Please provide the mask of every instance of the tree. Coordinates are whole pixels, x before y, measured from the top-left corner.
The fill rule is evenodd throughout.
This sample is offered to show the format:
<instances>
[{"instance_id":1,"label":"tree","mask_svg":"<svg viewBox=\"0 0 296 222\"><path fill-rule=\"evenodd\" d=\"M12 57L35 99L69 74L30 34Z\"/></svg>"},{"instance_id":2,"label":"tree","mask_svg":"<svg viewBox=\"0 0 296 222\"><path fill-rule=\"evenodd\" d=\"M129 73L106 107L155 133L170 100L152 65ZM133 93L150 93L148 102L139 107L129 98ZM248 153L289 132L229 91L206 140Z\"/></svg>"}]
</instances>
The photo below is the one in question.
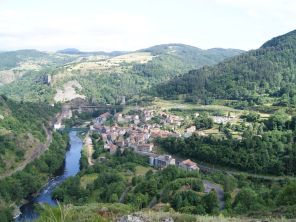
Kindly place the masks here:
<instances>
[{"instance_id":1,"label":"tree","mask_svg":"<svg viewBox=\"0 0 296 222\"><path fill-rule=\"evenodd\" d=\"M241 117L241 118L246 119L247 122L254 122L258 121L260 117L259 113L254 112L250 112L247 114L243 114Z\"/></svg>"},{"instance_id":2,"label":"tree","mask_svg":"<svg viewBox=\"0 0 296 222\"><path fill-rule=\"evenodd\" d=\"M225 175L223 178L223 183L224 191L227 192L231 192L237 187L237 183L235 178L233 176L229 175Z\"/></svg>"},{"instance_id":3,"label":"tree","mask_svg":"<svg viewBox=\"0 0 296 222\"><path fill-rule=\"evenodd\" d=\"M235 211L240 214L250 212L248 211L253 211L257 210L261 208L260 205L258 201L258 197L256 193L253 189L247 187L240 190L240 191L235 198L235 200L233 206Z\"/></svg>"},{"instance_id":4,"label":"tree","mask_svg":"<svg viewBox=\"0 0 296 222\"><path fill-rule=\"evenodd\" d=\"M212 118L207 116L208 115L201 115L195 119L195 125L197 129L208 129L212 128L214 123Z\"/></svg>"},{"instance_id":5,"label":"tree","mask_svg":"<svg viewBox=\"0 0 296 222\"><path fill-rule=\"evenodd\" d=\"M14 221L13 216L12 217L13 210L10 208L5 208L1 206L0 207L0 217L2 222L10 222Z\"/></svg>"},{"instance_id":6,"label":"tree","mask_svg":"<svg viewBox=\"0 0 296 222\"><path fill-rule=\"evenodd\" d=\"M118 202L118 195L115 193L113 193L110 198L110 202L113 203Z\"/></svg>"},{"instance_id":7,"label":"tree","mask_svg":"<svg viewBox=\"0 0 296 222\"><path fill-rule=\"evenodd\" d=\"M270 116L266 122L266 126L270 129L272 130L273 129L282 130L287 128L287 125L289 120L289 116L285 113L283 111L279 111Z\"/></svg>"},{"instance_id":8,"label":"tree","mask_svg":"<svg viewBox=\"0 0 296 222\"><path fill-rule=\"evenodd\" d=\"M224 199L225 203L224 208L225 210L230 211L232 210L232 203L231 194L229 192L225 192L224 195Z\"/></svg>"},{"instance_id":9,"label":"tree","mask_svg":"<svg viewBox=\"0 0 296 222\"><path fill-rule=\"evenodd\" d=\"M219 210L219 205L217 196L215 191L213 190L207 194L204 196L203 196L202 200L206 213L211 214L217 214Z\"/></svg>"},{"instance_id":10,"label":"tree","mask_svg":"<svg viewBox=\"0 0 296 222\"><path fill-rule=\"evenodd\" d=\"M280 192L277 198L277 204L280 205L292 205L296 204L296 182L291 182L283 188Z\"/></svg>"},{"instance_id":11,"label":"tree","mask_svg":"<svg viewBox=\"0 0 296 222\"><path fill-rule=\"evenodd\" d=\"M133 207L134 205L136 209L141 209L146 206L147 206L148 202L148 195L140 194L142 193L137 193L134 197L133 195L132 201Z\"/></svg>"},{"instance_id":12,"label":"tree","mask_svg":"<svg viewBox=\"0 0 296 222\"><path fill-rule=\"evenodd\" d=\"M176 194L178 195L175 195L172 201L172 207L177 210L179 210L182 206L183 202L182 198L180 194Z\"/></svg>"},{"instance_id":13,"label":"tree","mask_svg":"<svg viewBox=\"0 0 296 222\"><path fill-rule=\"evenodd\" d=\"M295 131L296 129L296 116L293 116L290 123L290 128Z\"/></svg>"}]
</instances>

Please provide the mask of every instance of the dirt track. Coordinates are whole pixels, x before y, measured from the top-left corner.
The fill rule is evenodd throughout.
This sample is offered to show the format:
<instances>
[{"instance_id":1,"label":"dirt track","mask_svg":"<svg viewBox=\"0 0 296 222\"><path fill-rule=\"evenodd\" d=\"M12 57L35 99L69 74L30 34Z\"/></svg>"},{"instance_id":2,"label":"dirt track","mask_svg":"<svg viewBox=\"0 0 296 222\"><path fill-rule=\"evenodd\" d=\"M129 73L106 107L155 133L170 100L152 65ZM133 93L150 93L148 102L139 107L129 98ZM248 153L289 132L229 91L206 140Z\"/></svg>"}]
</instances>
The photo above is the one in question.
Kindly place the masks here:
<instances>
[{"instance_id":1,"label":"dirt track","mask_svg":"<svg viewBox=\"0 0 296 222\"><path fill-rule=\"evenodd\" d=\"M93 151L93 146L92 141L89 135L87 134L86 138L85 136L85 142L84 140L85 144L86 150L87 155L88 163L90 166L94 164L93 161L92 157Z\"/></svg>"}]
</instances>

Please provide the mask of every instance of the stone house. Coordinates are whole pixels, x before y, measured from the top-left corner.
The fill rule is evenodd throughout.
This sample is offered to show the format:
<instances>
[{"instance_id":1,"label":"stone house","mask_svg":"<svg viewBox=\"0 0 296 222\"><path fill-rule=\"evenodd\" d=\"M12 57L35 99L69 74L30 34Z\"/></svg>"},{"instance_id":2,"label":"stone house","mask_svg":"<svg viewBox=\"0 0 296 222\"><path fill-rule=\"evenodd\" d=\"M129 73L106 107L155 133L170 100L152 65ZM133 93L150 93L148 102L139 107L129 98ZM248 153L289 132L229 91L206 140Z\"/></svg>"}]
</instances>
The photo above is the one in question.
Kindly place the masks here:
<instances>
[{"instance_id":1,"label":"stone house","mask_svg":"<svg viewBox=\"0 0 296 222\"><path fill-rule=\"evenodd\" d=\"M190 171L196 170L199 171L199 168L196 163L190 160L190 159L186 159L188 160L185 160L179 163L179 167L185 170Z\"/></svg>"}]
</instances>

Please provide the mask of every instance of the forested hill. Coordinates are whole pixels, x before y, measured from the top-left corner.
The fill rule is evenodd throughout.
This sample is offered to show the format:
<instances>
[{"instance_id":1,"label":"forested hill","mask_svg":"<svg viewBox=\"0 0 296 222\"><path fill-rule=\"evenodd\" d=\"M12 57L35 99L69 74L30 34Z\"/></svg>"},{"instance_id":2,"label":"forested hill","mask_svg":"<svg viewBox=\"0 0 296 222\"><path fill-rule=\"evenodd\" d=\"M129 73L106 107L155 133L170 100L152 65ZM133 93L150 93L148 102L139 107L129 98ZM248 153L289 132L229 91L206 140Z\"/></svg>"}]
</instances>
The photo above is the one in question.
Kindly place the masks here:
<instances>
[{"instance_id":1,"label":"forested hill","mask_svg":"<svg viewBox=\"0 0 296 222\"><path fill-rule=\"evenodd\" d=\"M257 103L261 103L264 97L275 97L275 104L282 105L296 105L296 30L283 35L272 39L264 44L259 49L250 51L235 57L226 60L214 66L210 67L206 66L200 69L193 70L181 77L177 77L166 83L161 84L155 89L159 95L166 97L176 97L178 94L184 96L188 101L192 101L206 103L211 102L211 99L224 99L245 100Z\"/></svg>"},{"instance_id":2,"label":"forested hill","mask_svg":"<svg viewBox=\"0 0 296 222\"><path fill-rule=\"evenodd\" d=\"M89 52L85 53L74 49L63 50L56 53L42 54L39 60L35 60L30 57L26 60L17 60L13 57L13 63L9 66L3 66L3 71L0 70L0 93L4 94L16 100L33 101L61 102L75 98L82 97L94 100L101 103L116 103L121 96L125 94L127 100L139 94L153 86L170 79L175 76L186 73L190 70L199 68L205 65L212 65L232 56L235 56L243 52L241 50L227 49L214 49L204 50L191 46L179 44L167 44L153 47L132 52L113 52L109 53L99 52ZM53 77L50 85L44 80L48 76Z\"/></svg>"},{"instance_id":3,"label":"forested hill","mask_svg":"<svg viewBox=\"0 0 296 222\"><path fill-rule=\"evenodd\" d=\"M236 49L232 49L214 48L206 50L203 50L199 48L188 45L182 44L161 44L163 45L158 45L145 49L138 51L149 52L153 54L151 55L158 56L166 56L170 55L178 58L185 63L190 63L200 67L206 65L212 65L222 61L227 58L240 54L244 51Z\"/></svg>"},{"instance_id":4,"label":"forested hill","mask_svg":"<svg viewBox=\"0 0 296 222\"><path fill-rule=\"evenodd\" d=\"M160 83L167 80L185 73L192 69L200 68L206 65L210 66L218 63L226 59L240 54L244 52L244 51L236 49L228 49L216 48L205 50L195 47L187 45L181 44L161 44L163 45L158 45L145 49L138 51L141 52L147 52L152 54L153 59L145 64L138 64L133 67L136 73L143 76L147 78L152 85L155 83Z\"/></svg>"},{"instance_id":5,"label":"forested hill","mask_svg":"<svg viewBox=\"0 0 296 222\"><path fill-rule=\"evenodd\" d=\"M41 59L43 58L48 54L46 53L35 50L17 50L19 51L1 52L0 53L0 70L4 70L6 69L15 67L20 63L24 61L30 60Z\"/></svg>"}]
</instances>

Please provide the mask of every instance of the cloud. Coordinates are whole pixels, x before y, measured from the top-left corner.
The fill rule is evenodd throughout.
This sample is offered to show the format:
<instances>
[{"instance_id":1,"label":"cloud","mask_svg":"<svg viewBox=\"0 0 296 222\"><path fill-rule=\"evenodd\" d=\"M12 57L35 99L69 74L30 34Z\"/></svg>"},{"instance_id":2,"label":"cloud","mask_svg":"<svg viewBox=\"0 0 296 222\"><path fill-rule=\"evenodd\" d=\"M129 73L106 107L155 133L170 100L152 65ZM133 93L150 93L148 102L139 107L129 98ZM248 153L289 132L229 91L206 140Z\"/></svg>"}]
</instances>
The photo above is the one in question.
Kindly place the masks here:
<instances>
[{"instance_id":1,"label":"cloud","mask_svg":"<svg viewBox=\"0 0 296 222\"><path fill-rule=\"evenodd\" d=\"M239 10L243 11L249 15L250 17L261 18L265 18L270 20L274 20L276 23L279 20L286 22L290 22L288 18L296 18L295 7L296 9L296 1L292 0L217 0L215 1L221 5L229 6Z\"/></svg>"},{"instance_id":2,"label":"cloud","mask_svg":"<svg viewBox=\"0 0 296 222\"><path fill-rule=\"evenodd\" d=\"M134 48L142 44L141 40L153 32L153 27L147 18L120 12L107 12L96 15L83 16L67 15L60 14L54 16L49 13L43 13L31 11L21 12L23 11L2 11L0 14L0 42L5 42L5 46L0 44L0 48L9 48L13 49L22 48L37 48L47 50L55 50L61 47L78 47L84 50L90 50L99 49L110 50L116 48L123 49Z\"/></svg>"},{"instance_id":3,"label":"cloud","mask_svg":"<svg viewBox=\"0 0 296 222\"><path fill-rule=\"evenodd\" d=\"M35 0L28 0L23 2L11 0L0 0L0 50L11 50L23 48L35 48L43 50L55 50L68 47L74 47L83 50L133 50L150 46L156 44L176 42L194 45L201 48L220 47L232 47L246 49L256 48L270 38L295 29L296 13L295 14L296 1L292 0L188 0L182 1L178 0L146 1L128 0L124 1L118 0L103 1L91 0L80 1L70 0L59 1L55 0L42 2Z\"/></svg>"}]
</instances>

